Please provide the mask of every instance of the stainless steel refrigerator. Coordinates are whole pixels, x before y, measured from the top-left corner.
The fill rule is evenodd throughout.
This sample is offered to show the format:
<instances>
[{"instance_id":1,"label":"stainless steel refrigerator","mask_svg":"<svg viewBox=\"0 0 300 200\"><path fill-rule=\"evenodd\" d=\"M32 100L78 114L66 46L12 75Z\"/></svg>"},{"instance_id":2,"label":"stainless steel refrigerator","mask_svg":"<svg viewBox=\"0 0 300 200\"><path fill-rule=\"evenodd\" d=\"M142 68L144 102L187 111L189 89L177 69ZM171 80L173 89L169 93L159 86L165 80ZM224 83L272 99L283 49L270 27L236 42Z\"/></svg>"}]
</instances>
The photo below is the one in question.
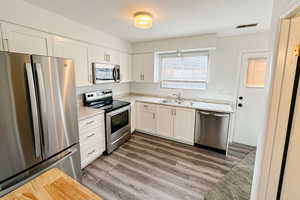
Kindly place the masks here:
<instances>
[{"instance_id":1,"label":"stainless steel refrigerator","mask_svg":"<svg viewBox=\"0 0 300 200\"><path fill-rule=\"evenodd\" d=\"M78 129L76 96L74 66L72 60L60 58L4 52L0 52L0 197L25 182L39 175L47 170L55 167L59 168L75 179L80 181L81 177Z\"/></svg>"}]
</instances>

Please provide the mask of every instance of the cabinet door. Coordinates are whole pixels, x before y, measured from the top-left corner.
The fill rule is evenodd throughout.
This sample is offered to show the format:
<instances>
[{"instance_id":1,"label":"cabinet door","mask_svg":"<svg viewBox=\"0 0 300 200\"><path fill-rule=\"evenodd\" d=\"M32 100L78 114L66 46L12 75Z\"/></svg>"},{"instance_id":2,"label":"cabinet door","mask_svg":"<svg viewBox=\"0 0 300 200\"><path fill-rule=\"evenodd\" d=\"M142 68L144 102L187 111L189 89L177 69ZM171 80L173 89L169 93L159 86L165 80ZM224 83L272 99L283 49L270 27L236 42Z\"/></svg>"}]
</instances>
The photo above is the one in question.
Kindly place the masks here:
<instances>
[{"instance_id":1,"label":"cabinet door","mask_svg":"<svg viewBox=\"0 0 300 200\"><path fill-rule=\"evenodd\" d=\"M154 69L154 54L152 53L146 53L148 54L143 54L143 81L148 82L155 82Z\"/></svg>"},{"instance_id":2,"label":"cabinet door","mask_svg":"<svg viewBox=\"0 0 300 200\"><path fill-rule=\"evenodd\" d=\"M173 129L173 121L174 121L173 117L173 113L174 113L172 108L165 106L158 106L157 113L157 134L163 136L168 137L172 137Z\"/></svg>"},{"instance_id":3,"label":"cabinet door","mask_svg":"<svg viewBox=\"0 0 300 200\"><path fill-rule=\"evenodd\" d=\"M83 86L87 86L91 85L92 81L91 72L91 66L89 66L88 61L88 45L87 45L83 43L68 39L59 37L55 37L54 39L54 43L53 48L54 49L53 54L58 57L72 58L74 61L75 66L76 82L77 87Z\"/></svg>"},{"instance_id":4,"label":"cabinet door","mask_svg":"<svg viewBox=\"0 0 300 200\"><path fill-rule=\"evenodd\" d=\"M22 26L7 24L3 24L2 29L3 27L4 39L6 40L7 50L13 52L31 54L50 56L52 55L52 50L51 35L45 33L22 27Z\"/></svg>"},{"instance_id":5,"label":"cabinet door","mask_svg":"<svg viewBox=\"0 0 300 200\"><path fill-rule=\"evenodd\" d=\"M157 123L156 110L157 108L155 104L137 103L137 119L136 117L137 123L137 129L145 132L152 133L156 133L157 131Z\"/></svg>"},{"instance_id":6,"label":"cabinet door","mask_svg":"<svg viewBox=\"0 0 300 200\"><path fill-rule=\"evenodd\" d=\"M132 65L133 63L132 68L133 66L132 71L132 77L133 81L139 82L143 80L143 64L144 66L143 62L143 58L144 58L143 54L136 54L132 56Z\"/></svg>"},{"instance_id":7,"label":"cabinet door","mask_svg":"<svg viewBox=\"0 0 300 200\"><path fill-rule=\"evenodd\" d=\"M93 62L102 63L106 62L104 57L105 49L101 47L92 45L89 46L89 51L88 53L90 66L92 66L92 64Z\"/></svg>"},{"instance_id":8,"label":"cabinet door","mask_svg":"<svg viewBox=\"0 0 300 200\"><path fill-rule=\"evenodd\" d=\"M121 53L120 56L120 66L121 82L130 82L131 80L131 55L125 53Z\"/></svg>"},{"instance_id":9,"label":"cabinet door","mask_svg":"<svg viewBox=\"0 0 300 200\"><path fill-rule=\"evenodd\" d=\"M0 51L4 51L3 41L2 30L2 24L0 24Z\"/></svg>"},{"instance_id":10,"label":"cabinet door","mask_svg":"<svg viewBox=\"0 0 300 200\"><path fill-rule=\"evenodd\" d=\"M194 143L194 135L195 115L195 110L191 109L176 108L175 112L174 121L174 138L192 144Z\"/></svg>"},{"instance_id":11,"label":"cabinet door","mask_svg":"<svg viewBox=\"0 0 300 200\"><path fill-rule=\"evenodd\" d=\"M104 51L105 59L106 62L112 64L118 64L119 66L120 62L120 53L117 51L109 49L105 49Z\"/></svg>"}]
</instances>

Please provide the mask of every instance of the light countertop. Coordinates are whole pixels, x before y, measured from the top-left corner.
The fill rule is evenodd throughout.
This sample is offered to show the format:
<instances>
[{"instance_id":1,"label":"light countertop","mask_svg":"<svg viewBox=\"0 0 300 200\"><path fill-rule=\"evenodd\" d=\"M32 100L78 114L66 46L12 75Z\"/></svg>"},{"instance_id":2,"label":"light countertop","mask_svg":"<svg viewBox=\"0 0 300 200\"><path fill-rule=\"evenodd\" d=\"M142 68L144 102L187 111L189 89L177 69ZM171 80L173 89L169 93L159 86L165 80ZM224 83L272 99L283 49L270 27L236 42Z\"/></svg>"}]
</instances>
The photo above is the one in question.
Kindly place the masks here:
<instances>
[{"instance_id":1,"label":"light countertop","mask_svg":"<svg viewBox=\"0 0 300 200\"><path fill-rule=\"evenodd\" d=\"M78 120L82 120L96 115L103 114L104 112L104 110L100 109L96 109L88 107L82 106L78 106Z\"/></svg>"},{"instance_id":2,"label":"light countertop","mask_svg":"<svg viewBox=\"0 0 300 200\"><path fill-rule=\"evenodd\" d=\"M181 104L170 102L166 103L162 101L169 98L155 97L146 96L131 94L130 94L122 96L116 97L116 99L127 101L131 102L133 104L136 102L154 103L157 104L173 106L189 108L202 110L207 111L222 112L229 113L233 113L234 111L233 106L229 104L221 103L207 102L188 100L186 100L182 103Z\"/></svg>"},{"instance_id":3,"label":"light countertop","mask_svg":"<svg viewBox=\"0 0 300 200\"><path fill-rule=\"evenodd\" d=\"M57 168L53 168L16 189L16 190L4 196L0 200L32 200L92 200L102 200L101 198L92 192L84 186L77 182L67 175L62 171Z\"/></svg>"}]
</instances>

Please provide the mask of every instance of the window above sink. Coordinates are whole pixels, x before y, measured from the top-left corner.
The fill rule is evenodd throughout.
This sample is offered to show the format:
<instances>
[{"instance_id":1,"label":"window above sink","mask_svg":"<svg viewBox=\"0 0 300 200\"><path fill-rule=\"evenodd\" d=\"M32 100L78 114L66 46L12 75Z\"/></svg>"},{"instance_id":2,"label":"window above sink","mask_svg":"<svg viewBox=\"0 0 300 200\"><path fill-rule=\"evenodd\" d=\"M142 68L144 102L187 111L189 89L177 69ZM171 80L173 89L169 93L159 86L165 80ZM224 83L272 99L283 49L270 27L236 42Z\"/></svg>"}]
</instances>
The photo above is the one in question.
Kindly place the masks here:
<instances>
[{"instance_id":1,"label":"window above sink","mask_svg":"<svg viewBox=\"0 0 300 200\"><path fill-rule=\"evenodd\" d=\"M207 50L185 50L169 52L161 52L157 55L159 55L159 62L161 86L162 88L183 89L193 89L206 90L209 77L209 65L210 51L206 49Z\"/></svg>"}]
</instances>

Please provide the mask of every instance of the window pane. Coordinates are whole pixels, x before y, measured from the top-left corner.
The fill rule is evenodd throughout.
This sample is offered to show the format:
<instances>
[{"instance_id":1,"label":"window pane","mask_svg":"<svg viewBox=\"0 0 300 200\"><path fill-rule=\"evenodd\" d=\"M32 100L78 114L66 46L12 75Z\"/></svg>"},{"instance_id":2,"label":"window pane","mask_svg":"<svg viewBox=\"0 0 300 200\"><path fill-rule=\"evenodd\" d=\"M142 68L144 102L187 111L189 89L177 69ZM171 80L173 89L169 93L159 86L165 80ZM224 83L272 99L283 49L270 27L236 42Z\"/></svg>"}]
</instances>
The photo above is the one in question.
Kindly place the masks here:
<instances>
[{"instance_id":1,"label":"window pane","mask_svg":"<svg viewBox=\"0 0 300 200\"><path fill-rule=\"evenodd\" d=\"M202 90L206 89L207 85L207 83L203 82L184 82L168 81L162 81L161 83L161 87L163 88L180 89L187 89Z\"/></svg>"},{"instance_id":2,"label":"window pane","mask_svg":"<svg viewBox=\"0 0 300 200\"><path fill-rule=\"evenodd\" d=\"M248 60L248 66L247 77L246 86L249 87L264 87L265 83L265 77L267 66L267 59L265 58L252 58Z\"/></svg>"},{"instance_id":3,"label":"window pane","mask_svg":"<svg viewBox=\"0 0 300 200\"><path fill-rule=\"evenodd\" d=\"M175 53L171 54L165 54L167 55L162 54L160 57L161 77L162 82L162 87L178 88L195 89L206 89L206 83L208 79L208 69L209 57L208 52L190 52L188 53L183 53L179 55Z\"/></svg>"}]
</instances>

